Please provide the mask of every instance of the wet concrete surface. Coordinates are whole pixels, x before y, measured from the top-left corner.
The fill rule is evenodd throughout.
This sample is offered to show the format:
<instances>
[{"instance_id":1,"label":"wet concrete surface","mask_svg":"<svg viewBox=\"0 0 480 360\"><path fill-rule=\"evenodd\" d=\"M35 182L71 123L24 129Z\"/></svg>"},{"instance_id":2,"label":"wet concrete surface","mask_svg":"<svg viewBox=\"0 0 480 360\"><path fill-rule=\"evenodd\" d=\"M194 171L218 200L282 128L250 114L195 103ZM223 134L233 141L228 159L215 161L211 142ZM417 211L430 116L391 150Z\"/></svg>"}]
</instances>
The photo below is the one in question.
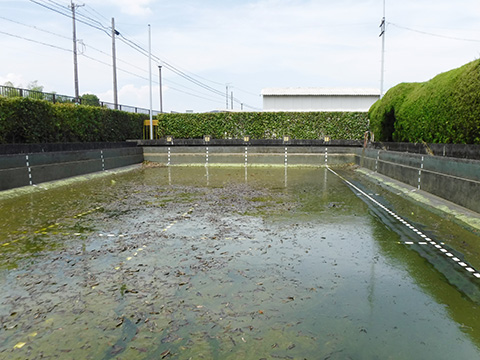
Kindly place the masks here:
<instances>
[{"instance_id":1,"label":"wet concrete surface","mask_svg":"<svg viewBox=\"0 0 480 360\"><path fill-rule=\"evenodd\" d=\"M350 169L302 168L154 167L0 199L0 321L0 358L9 359L352 359L472 359L480 357L479 280L430 244L421 245L416 233L363 195L367 194L474 270L480 268L478 232L383 188Z\"/></svg>"}]
</instances>

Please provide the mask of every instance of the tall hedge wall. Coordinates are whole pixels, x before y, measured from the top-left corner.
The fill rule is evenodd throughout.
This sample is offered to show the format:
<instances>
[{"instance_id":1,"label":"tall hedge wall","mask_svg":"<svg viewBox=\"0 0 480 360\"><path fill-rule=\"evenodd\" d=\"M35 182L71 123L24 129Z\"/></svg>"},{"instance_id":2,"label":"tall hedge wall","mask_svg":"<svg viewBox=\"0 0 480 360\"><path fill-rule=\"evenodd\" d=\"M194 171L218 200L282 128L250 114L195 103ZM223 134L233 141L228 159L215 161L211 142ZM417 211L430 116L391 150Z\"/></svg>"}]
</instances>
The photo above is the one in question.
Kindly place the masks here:
<instances>
[{"instance_id":1,"label":"tall hedge wall","mask_svg":"<svg viewBox=\"0 0 480 360\"><path fill-rule=\"evenodd\" d=\"M382 99L376 102L370 109L371 130L375 133L376 139L383 141L476 144L480 144L480 60L476 60L459 68L439 75L427 82L421 83L403 83L389 90Z\"/></svg>"},{"instance_id":2,"label":"tall hedge wall","mask_svg":"<svg viewBox=\"0 0 480 360\"><path fill-rule=\"evenodd\" d=\"M171 135L177 138L201 138L207 134L217 138L241 138L245 135L249 135L255 139L271 139L280 138L285 134L297 139L319 139L326 135L334 139L342 139L351 140L362 139L368 128L368 118L366 113L350 113L336 112L332 113L320 112L239 112L237 113L212 113L190 114L161 114L157 116L159 120L159 136Z\"/></svg>"},{"instance_id":3,"label":"tall hedge wall","mask_svg":"<svg viewBox=\"0 0 480 360\"><path fill-rule=\"evenodd\" d=\"M129 113L98 107L68 104L53 104L46 101L26 98L8 98L0 96L0 143L44 143L67 142L105 142L123 141L129 139L141 139L143 122L147 115Z\"/></svg>"},{"instance_id":4,"label":"tall hedge wall","mask_svg":"<svg viewBox=\"0 0 480 360\"><path fill-rule=\"evenodd\" d=\"M68 104L52 104L46 101L26 98L8 98L0 96L0 143L39 143L123 141L129 139L140 139L143 135L143 120L149 115L128 113L99 107ZM368 118L366 113L344 113L340 112L330 113L318 112L314 113L266 112L242 112L238 113L165 114L158 115L160 136L172 135L176 138L202 138L206 133L216 138L242 138L245 134L257 139L275 139L287 135L297 139L317 139L327 135L334 139L354 140L363 138L364 133L368 128Z\"/></svg>"}]
</instances>

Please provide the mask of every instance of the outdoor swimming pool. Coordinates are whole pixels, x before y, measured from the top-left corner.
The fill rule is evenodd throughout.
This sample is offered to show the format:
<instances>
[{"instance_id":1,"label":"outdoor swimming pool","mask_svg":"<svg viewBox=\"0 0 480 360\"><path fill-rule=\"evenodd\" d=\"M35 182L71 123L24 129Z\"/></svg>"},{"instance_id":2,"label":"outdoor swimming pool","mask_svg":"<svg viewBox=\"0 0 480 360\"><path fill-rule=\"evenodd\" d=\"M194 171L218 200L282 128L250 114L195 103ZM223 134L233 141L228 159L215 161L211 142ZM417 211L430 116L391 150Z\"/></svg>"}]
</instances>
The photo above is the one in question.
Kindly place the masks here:
<instances>
[{"instance_id":1,"label":"outdoor swimming pool","mask_svg":"<svg viewBox=\"0 0 480 360\"><path fill-rule=\"evenodd\" d=\"M370 182L350 168L218 167L153 167L136 170L0 199L0 323L0 358L9 359L174 359L472 359L480 357L480 280L475 275L480 267L480 234Z\"/></svg>"}]
</instances>

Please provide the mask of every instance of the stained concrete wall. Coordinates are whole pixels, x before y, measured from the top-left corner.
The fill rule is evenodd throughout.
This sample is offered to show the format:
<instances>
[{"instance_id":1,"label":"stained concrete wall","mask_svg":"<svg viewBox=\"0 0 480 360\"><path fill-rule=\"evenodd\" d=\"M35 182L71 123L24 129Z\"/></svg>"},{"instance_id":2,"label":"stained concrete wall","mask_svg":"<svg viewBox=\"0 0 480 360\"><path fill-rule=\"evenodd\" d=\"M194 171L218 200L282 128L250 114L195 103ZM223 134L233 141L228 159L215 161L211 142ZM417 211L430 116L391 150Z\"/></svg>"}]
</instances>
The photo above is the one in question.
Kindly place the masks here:
<instances>
[{"instance_id":1,"label":"stained concrete wall","mask_svg":"<svg viewBox=\"0 0 480 360\"><path fill-rule=\"evenodd\" d=\"M480 161L440 156L426 155L389 151L377 149L357 149L356 163L360 166L374 171L450 201L476 212L480 213Z\"/></svg>"},{"instance_id":2,"label":"stained concrete wall","mask_svg":"<svg viewBox=\"0 0 480 360\"><path fill-rule=\"evenodd\" d=\"M27 148L20 146L0 146L0 190L35 184L140 163L144 160L172 165L283 165L314 166L337 165L353 163L458 204L474 211L480 213L480 160L465 159L443 156L448 153L477 158L477 148L447 146L438 145L434 150L440 152L441 156L427 155L432 152L420 147L406 147L402 152L385 150L375 145L368 148L361 147L361 142L325 142L321 140L294 140L287 142L280 140L256 140L246 143L241 140L215 140L208 144L201 139L191 140L175 140L175 145L162 140L144 141L116 144L63 144L37 145ZM421 153L403 152L413 149Z\"/></svg>"},{"instance_id":3,"label":"stained concrete wall","mask_svg":"<svg viewBox=\"0 0 480 360\"><path fill-rule=\"evenodd\" d=\"M321 145L317 142L303 146L298 144L283 144L280 140L274 143L253 145L245 144L241 145L238 140L230 145L219 144L214 146L206 144L200 139L193 142L182 141L181 145L155 144L144 143L144 158L149 161L172 165L210 165L219 164L242 165L281 165L318 166L354 163L360 166L382 174L480 213L480 161L443 156L442 145L437 146L442 156L425 155L406 152L401 152L359 147L357 143L352 146L334 146L326 143ZM448 146L449 151L464 155L465 151L458 152L455 147Z\"/></svg>"},{"instance_id":4,"label":"stained concrete wall","mask_svg":"<svg viewBox=\"0 0 480 360\"><path fill-rule=\"evenodd\" d=\"M354 163L356 153L355 148L343 147L319 146L309 146L305 147L284 145L280 146L276 145L272 146L204 146L144 146L144 160L149 161L172 165L257 165L298 165L311 166L336 165L350 163Z\"/></svg>"},{"instance_id":5,"label":"stained concrete wall","mask_svg":"<svg viewBox=\"0 0 480 360\"><path fill-rule=\"evenodd\" d=\"M107 170L139 163L143 162L143 153L142 148L131 146L116 148L110 148L108 147L101 149L89 149L74 151L62 151L40 152L13 154L0 154L0 190L5 190L23 186L34 185L49 181L57 180L80 175ZM88 145L83 145L84 149Z\"/></svg>"}]
</instances>

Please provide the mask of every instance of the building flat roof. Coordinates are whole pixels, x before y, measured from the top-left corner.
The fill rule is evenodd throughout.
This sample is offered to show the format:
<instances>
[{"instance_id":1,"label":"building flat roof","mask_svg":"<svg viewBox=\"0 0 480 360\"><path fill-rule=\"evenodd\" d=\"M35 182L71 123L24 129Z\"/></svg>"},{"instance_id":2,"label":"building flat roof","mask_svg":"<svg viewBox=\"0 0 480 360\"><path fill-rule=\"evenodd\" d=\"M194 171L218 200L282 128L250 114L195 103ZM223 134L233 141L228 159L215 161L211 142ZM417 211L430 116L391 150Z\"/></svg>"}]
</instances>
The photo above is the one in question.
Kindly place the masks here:
<instances>
[{"instance_id":1,"label":"building flat roof","mask_svg":"<svg viewBox=\"0 0 480 360\"><path fill-rule=\"evenodd\" d=\"M334 88L312 87L289 87L285 88L268 88L262 89L261 94L263 96L380 96L380 90L373 88Z\"/></svg>"}]
</instances>

